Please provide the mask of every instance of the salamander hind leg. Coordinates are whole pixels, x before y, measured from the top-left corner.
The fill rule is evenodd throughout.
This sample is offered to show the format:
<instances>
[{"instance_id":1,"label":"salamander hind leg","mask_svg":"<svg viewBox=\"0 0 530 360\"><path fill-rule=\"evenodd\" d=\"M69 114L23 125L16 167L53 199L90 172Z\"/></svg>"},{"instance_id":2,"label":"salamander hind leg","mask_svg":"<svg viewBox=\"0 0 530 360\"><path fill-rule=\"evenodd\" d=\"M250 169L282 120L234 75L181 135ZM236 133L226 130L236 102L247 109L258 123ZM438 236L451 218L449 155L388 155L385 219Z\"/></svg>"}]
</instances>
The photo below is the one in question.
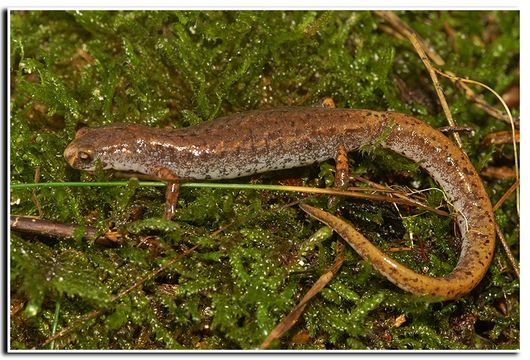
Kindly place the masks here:
<instances>
[{"instance_id":1,"label":"salamander hind leg","mask_svg":"<svg viewBox=\"0 0 530 360\"><path fill-rule=\"evenodd\" d=\"M342 143L338 148L336 157L335 162L336 162L335 169L336 170L335 174L334 187L340 189L344 189L348 185L349 181L349 166L346 147Z\"/></svg>"},{"instance_id":2,"label":"salamander hind leg","mask_svg":"<svg viewBox=\"0 0 530 360\"><path fill-rule=\"evenodd\" d=\"M335 171L334 188L341 190L343 190L347 188L349 181L349 166L346 147L342 144L338 146L335 162ZM330 209L337 205L340 199L336 197L330 197L327 205L328 209Z\"/></svg>"}]
</instances>

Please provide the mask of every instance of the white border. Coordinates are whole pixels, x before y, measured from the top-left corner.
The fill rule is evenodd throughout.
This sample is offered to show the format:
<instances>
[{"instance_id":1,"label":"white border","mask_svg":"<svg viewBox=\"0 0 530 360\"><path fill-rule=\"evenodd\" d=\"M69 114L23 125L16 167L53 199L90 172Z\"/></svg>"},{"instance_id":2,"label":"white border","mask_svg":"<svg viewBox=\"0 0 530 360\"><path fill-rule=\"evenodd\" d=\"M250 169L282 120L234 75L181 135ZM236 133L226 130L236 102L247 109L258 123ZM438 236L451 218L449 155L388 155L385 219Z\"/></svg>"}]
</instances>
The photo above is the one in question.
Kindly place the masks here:
<instances>
[{"instance_id":1,"label":"white border","mask_svg":"<svg viewBox=\"0 0 530 360\"><path fill-rule=\"evenodd\" d=\"M197 0L179 3L166 0L150 0L146 5L146 1L138 0L116 0L110 3L104 0L80 1L73 2L64 0L50 0L44 3L25 0L6 0L3 5L15 9L67 9L84 8L91 9L98 8L107 10L124 9L179 9L183 10L190 9L223 9L227 10L234 9L253 9L278 10L293 9L299 10L308 9L331 9L336 10L341 9L372 10L376 9L407 10L449 9L460 10L491 10L496 9L513 10L520 9L525 0L508 0L504 1L492 0L471 1L453 0L432 0L428 1L422 0L405 0L401 1L389 0L373 0L369 2L361 0L270 0L263 1L253 0L225 0L221 1L209 0Z\"/></svg>"},{"instance_id":2,"label":"white border","mask_svg":"<svg viewBox=\"0 0 530 360\"><path fill-rule=\"evenodd\" d=\"M210 0L193 0L193 6L186 4L182 6L174 6L167 1L157 0L149 0L149 7L145 6L146 2L137 0L123 1L114 1L110 8L108 0L77 1L74 6L71 2L64 0L47 1L45 6L34 1L20 0L16 1L8 0L3 2L2 6L10 6L7 15L7 45L6 64L2 63L2 71L9 63L10 59L9 36L9 10L19 10L39 9L46 10L83 9L102 9L106 10L129 9L133 10L146 9L227 9L302 10L306 9L359 10L387 9L398 10L441 10L445 9L460 10L521 10L521 59L520 64L521 78L521 98L526 99L529 93L529 85L526 68L530 64L527 50L529 42L528 29L530 19L527 15L529 1L519 0L513 0L502 2L490 0L485 0L470 4L460 0L430 1L427 6L425 1L415 0L401 1L397 7L395 1L372 1L368 7L365 1L331 0L332 1L304 0L290 1L270 0L264 3L238 0L224 0L221 5ZM526 165L527 146L525 134L530 126L527 114L527 104L521 100L520 110L521 114L521 234L521 254L527 254L528 246L527 227L526 204L530 204L529 192L525 188L528 171ZM522 350L513 352L525 353L529 351L530 337L527 330L529 322L528 312L525 305L529 299L525 288L521 284L521 337L520 342ZM7 179L10 179L10 169L9 165L10 157L9 149L10 129L10 104L6 104L8 115L6 141L8 139L6 159ZM441 358L454 360L456 356L465 356L467 352L443 351L436 351ZM7 79L1 74L3 82L6 86L8 103L10 98L10 74L7 70ZM391 351L375 351L369 355L364 352L357 352L355 356L369 356L395 353ZM10 193L8 187L7 198L2 200L7 204L6 225L9 220L10 208ZM529 273L526 266L522 263L521 270L521 279L528 279ZM115 353L124 351L75 351L75 353ZM2 254L2 258L7 257L7 271L10 267L9 248L9 242L7 248L8 254ZM9 299L5 304L5 315L9 316ZM198 354L198 351L186 351L180 355ZM58 351L37 350L38 353L54 353ZM432 352L414 350L410 352L428 354ZM480 351L486 353L496 353L497 356L502 355L497 351ZM10 326L7 322L7 335L10 339ZM17 353L35 353L31 351L13 351ZM8 281L7 286L7 294L9 298L10 290ZM269 353L269 355L277 356L279 354ZM9 350L9 341L7 341L8 348L3 350ZM132 351L127 353L138 353L138 351ZM399 351L400 355L406 351Z\"/></svg>"}]
</instances>

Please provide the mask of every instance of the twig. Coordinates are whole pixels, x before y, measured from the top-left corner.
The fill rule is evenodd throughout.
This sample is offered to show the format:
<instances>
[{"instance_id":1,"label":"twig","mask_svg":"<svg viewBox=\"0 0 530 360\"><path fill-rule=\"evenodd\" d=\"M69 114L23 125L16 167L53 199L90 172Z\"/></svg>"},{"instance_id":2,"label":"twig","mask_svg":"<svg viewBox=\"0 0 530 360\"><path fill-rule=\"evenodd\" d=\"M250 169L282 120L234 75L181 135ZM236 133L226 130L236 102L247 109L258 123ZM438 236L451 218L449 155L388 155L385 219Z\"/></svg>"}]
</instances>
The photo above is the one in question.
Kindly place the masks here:
<instances>
[{"instance_id":1,"label":"twig","mask_svg":"<svg viewBox=\"0 0 530 360\"><path fill-rule=\"evenodd\" d=\"M64 239L73 239L75 232L82 226L71 224L67 224L25 216L20 216L10 215L10 229L20 232ZM97 243L106 246L115 246L119 245L118 237L114 236L107 236L108 234L98 236L98 230L91 226L85 226L84 229L83 239L88 241L93 240Z\"/></svg>"},{"instance_id":2,"label":"twig","mask_svg":"<svg viewBox=\"0 0 530 360\"><path fill-rule=\"evenodd\" d=\"M508 89L503 92L502 97L505 102L509 108L516 108L519 106L520 102L520 84L511 85Z\"/></svg>"},{"instance_id":3,"label":"twig","mask_svg":"<svg viewBox=\"0 0 530 360\"><path fill-rule=\"evenodd\" d=\"M111 302L115 302L149 280L151 279L196 249L200 245L196 245L191 248L179 254L168 261L158 269L150 273L141 279L135 284L116 295L111 298ZM70 323L71 324L52 336L47 338L44 342L40 344L39 348L43 348L48 344L53 341L64 336L73 330L82 323L99 316L109 309L97 309L86 314ZM35 350L36 346L32 349Z\"/></svg>"},{"instance_id":4,"label":"twig","mask_svg":"<svg viewBox=\"0 0 530 360\"><path fill-rule=\"evenodd\" d=\"M500 95L490 87L484 84L474 80L460 78L455 76L454 74L450 74L437 69L435 69L437 73L443 76L447 77L451 79L455 79L460 81L470 83L483 87L495 95L502 104L509 119L509 123L511 127L512 135L512 141L514 157L515 176L518 181L519 179L519 165L517 148L515 124L513 118L509 109L507 105ZM519 199L519 195L517 193L517 198L518 198L516 203L517 207L517 213L520 213Z\"/></svg>"},{"instance_id":5,"label":"twig","mask_svg":"<svg viewBox=\"0 0 530 360\"><path fill-rule=\"evenodd\" d=\"M518 187L519 183L519 182L517 179L510 187L502 196L493 207L493 211L496 211L504 202L509 195Z\"/></svg>"},{"instance_id":6,"label":"twig","mask_svg":"<svg viewBox=\"0 0 530 360\"><path fill-rule=\"evenodd\" d=\"M398 34L401 34L405 38L409 39L409 34L412 33L415 35L416 40L421 47L437 65L444 65L445 61L437 53L433 48L429 46L425 40L420 36L409 26L398 17L395 13L388 11L375 11L375 14L381 17L387 21L396 29Z\"/></svg>"},{"instance_id":7,"label":"twig","mask_svg":"<svg viewBox=\"0 0 530 360\"><path fill-rule=\"evenodd\" d=\"M520 272L519 267L516 260L513 255L505 238L505 237L496 221L495 223L496 231L506 255L509 262L517 277L520 278Z\"/></svg>"},{"instance_id":8,"label":"twig","mask_svg":"<svg viewBox=\"0 0 530 360\"><path fill-rule=\"evenodd\" d=\"M488 103L480 96L475 94L472 89L468 86L460 79L452 73L446 70L446 74L454 76L449 79L454 82L457 86L463 90L466 97L474 103L478 107L484 111L491 116L505 122L510 123L510 117L501 111L494 107Z\"/></svg>"},{"instance_id":9,"label":"twig","mask_svg":"<svg viewBox=\"0 0 530 360\"><path fill-rule=\"evenodd\" d=\"M209 235L212 237L214 237L225 231L228 228L236 223L235 219L229 223L220 227Z\"/></svg>"},{"instance_id":10,"label":"twig","mask_svg":"<svg viewBox=\"0 0 530 360\"><path fill-rule=\"evenodd\" d=\"M270 333L260 346L260 349L267 349L274 340L280 337L292 327L296 323L310 299L316 295L328 284L344 262L344 246L341 242L337 242L337 253L334 264L320 277L297 305L293 309Z\"/></svg>"},{"instance_id":11,"label":"twig","mask_svg":"<svg viewBox=\"0 0 530 360\"><path fill-rule=\"evenodd\" d=\"M520 278L520 273L518 265L516 260L513 255L505 238L497 222L495 222L496 230L497 234L510 264L512 267L518 278ZM493 207L493 211L496 211L504 202L509 195L518 187L519 183L517 180L503 195L497 202Z\"/></svg>"},{"instance_id":12,"label":"twig","mask_svg":"<svg viewBox=\"0 0 530 360\"><path fill-rule=\"evenodd\" d=\"M456 132L468 132L472 133L474 130L474 129L468 126L454 126L456 127L449 126L445 126L443 127L437 128L437 130L443 133Z\"/></svg>"},{"instance_id":13,"label":"twig","mask_svg":"<svg viewBox=\"0 0 530 360\"><path fill-rule=\"evenodd\" d=\"M411 199L399 194L394 194L398 197L395 198L388 196L372 194L365 194L355 193L355 196L351 196L351 197L371 200L376 201L389 202L403 205L414 206L430 211L442 216L449 216L449 214L445 211L430 207L417 201Z\"/></svg>"},{"instance_id":14,"label":"twig","mask_svg":"<svg viewBox=\"0 0 530 360\"><path fill-rule=\"evenodd\" d=\"M397 191L393 189L389 189L382 185L363 178L357 176L353 178L358 180L370 185L375 188L375 191L382 191L386 192L390 191L391 193L389 197L393 195L403 200L411 203L410 206L417 206L424 209L435 213L441 216L450 216L450 214L442 210L430 207L415 199L411 197L411 194L408 194L402 191ZM400 203L397 201L391 201L395 203ZM349 187L348 190L352 190Z\"/></svg>"},{"instance_id":15,"label":"twig","mask_svg":"<svg viewBox=\"0 0 530 360\"><path fill-rule=\"evenodd\" d=\"M502 180L510 180L516 178L516 174L512 167L502 166L496 167L492 166L488 166L482 170L480 174L483 176Z\"/></svg>"},{"instance_id":16,"label":"twig","mask_svg":"<svg viewBox=\"0 0 530 360\"><path fill-rule=\"evenodd\" d=\"M425 51L433 62L438 66L443 66L445 62L434 49L426 45L426 42L406 24L399 19L395 14L387 12L374 12L379 16L390 22L397 30L397 34L402 35L396 37L401 39L403 35L407 35L403 32L410 32L414 33L419 42L425 50ZM473 90L452 73L448 71L445 72L453 77L449 79L458 86L464 93L466 97L470 100L478 107L490 115L500 120L510 123L510 117L489 104L480 96L475 94ZM386 18L383 13L389 13L393 19ZM396 33L389 32L382 26L382 30L395 36Z\"/></svg>"},{"instance_id":17,"label":"twig","mask_svg":"<svg viewBox=\"0 0 530 360\"><path fill-rule=\"evenodd\" d=\"M387 11L376 11L375 13L390 23L403 35L410 41L424 64L433 82L434 87L445 115L450 126L457 126L450 111L441 86L439 82L435 71L426 52L431 51L431 57L436 58L438 54L432 52L425 42L421 40L412 29L401 20L398 16L391 12ZM457 133L453 133L453 136L458 146L461 148L462 144L460 137ZM443 59L438 56L437 61L443 63Z\"/></svg>"},{"instance_id":18,"label":"twig","mask_svg":"<svg viewBox=\"0 0 530 360\"><path fill-rule=\"evenodd\" d=\"M516 142L520 142L520 131L517 130L514 134L510 131L500 131L488 134L482 141L482 143L487 145L498 144L496 145L511 143L509 142L513 142L514 135L515 135L515 140Z\"/></svg>"},{"instance_id":19,"label":"twig","mask_svg":"<svg viewBox=\"0 0 530 360\"><path fill-rule=\"evenodd\" d=\"M392 248L388 248L387 251L392 252L396 252L411 251L415 250L414 248L410 247L390 247Z\"/></svg>"},{"instance_id":20,"label":"twig","mask_svg":"<svg viewBox=\"0 0 530 360\"><path fill-rule=\"evenodd\" d=\"M78 326L79 324L101 315L106 309L97 309L99 310L94 310L71 322L69 326L64 328L53 336L47 338L38 348L43 348L50 343L62 337L70 332ZM31 349L36 351L37 347L36 346Z\"/></svg>"}]
</instances>

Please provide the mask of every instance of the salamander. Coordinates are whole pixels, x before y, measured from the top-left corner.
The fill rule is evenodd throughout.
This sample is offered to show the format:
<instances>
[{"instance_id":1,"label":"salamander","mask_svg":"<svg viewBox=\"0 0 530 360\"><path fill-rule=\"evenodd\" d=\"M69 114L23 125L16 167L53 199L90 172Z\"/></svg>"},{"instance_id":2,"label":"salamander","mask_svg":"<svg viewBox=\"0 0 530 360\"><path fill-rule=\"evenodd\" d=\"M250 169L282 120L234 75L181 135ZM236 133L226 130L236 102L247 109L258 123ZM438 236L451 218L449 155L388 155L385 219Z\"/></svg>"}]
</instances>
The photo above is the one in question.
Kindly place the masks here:
<instances>
[{"instance_id":1,"label":"salamander","mask_svg":"<svg viewBox=\"0 0 530 360\"><path fill-rule=\"evenodd\" d=\"M288 107L237 113L192 127L173 129L152 128L130 124L118 124L96 128L84 128L78 131L74 139L63 152L67 162L76 169L93 171L98 162L105 169L137 172L172 183L189 180L236 178L268 171L297 167L333 158L341 144L350 152L363 146L376 144L391 150L417 163L440 185L453 209L462 239L461 253L454 271L443 277L430 277L413 271L382 252L359 233L347 222L322 210L304 204L300 207L310 215L330 226L340 235L364 258L370 261L375 269L399 287L415 294L432 296L443 299L455 299L471 291L483 278L492 260L495 246L494 218L490 201L480 178L467 156L448 138L422 121L405 114L394 112L348 109L303 107Z\"/></svg>"}]
</instances>

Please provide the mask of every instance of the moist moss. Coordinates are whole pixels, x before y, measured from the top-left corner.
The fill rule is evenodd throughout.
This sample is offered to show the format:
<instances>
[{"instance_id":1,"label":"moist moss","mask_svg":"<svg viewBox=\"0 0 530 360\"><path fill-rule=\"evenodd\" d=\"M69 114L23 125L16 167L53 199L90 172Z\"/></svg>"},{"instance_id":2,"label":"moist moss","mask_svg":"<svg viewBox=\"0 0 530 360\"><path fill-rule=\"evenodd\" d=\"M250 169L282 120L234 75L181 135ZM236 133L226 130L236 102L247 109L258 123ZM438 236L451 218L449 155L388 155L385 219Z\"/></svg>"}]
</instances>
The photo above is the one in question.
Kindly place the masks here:
<instances>
[{"instance_id":1,"label":"moist moss","mask_svg":"<svg viewBox=\"0 0 530 360\"><path fill-rule=\"evenodd\" d=\"M90 180L94 178L68 168L61 154L78 127L124 122L160 127L190 126L238 111L288 105L311 105L330 95L339 107L402 111L419 117L436 127L446 125L425 70L409 43L384 31L383 21L369 11L32 11L11 11L10 63L11 87L11 183L32 183L39 168L40 182ZM127 188L43 188L35 191L39 206L33 201L31 190L11 190L12 213L42 216L47 219L120 231L127 236L122 247L111 249L80 241L66 242L11 234L11 301L24 309L11 314L11 348L20 350L38 346L53 334L52 328L63 329L88 312L103 308L103 314L84 323L52 344L55 349L254 349L334 261L337 237L332 237L295 207L284 206L302 197L273 192L183 188L176 217L170 222L160 221L164 198L163 189L141 188L133 181ZM485 279L471 294L452 302L434 302L402 292L377 273L350 248L346 248L344 265L324 291L312 299L298 323L272 347L286 349L515 349L519 347L519 287L500 248ZM519 80L519 13L498 11L398 12L446 61L445 70L483 82L501 93ZM418 216L418 210L401 208L400 212L372 203L369 210L350 217L353 224L367 224L366 236L385 249L413 246L420 251L396 253L407 266L436 275L446 274L453 267L459 252L450 220L431 215ZM458 124L472 127L475 133L464 137L465 149L475 164L510 164L510 146L484 146L481 141L490 131L507 129L507 125L484 114L447 80L441 80ZM423 188L436 186L416 165L377 148L370 153L352 155L352 170L376 182ZM496 214L513 252L518 256L518 222L513 195ZM309 184L332 183L331 162L289 175ZM194 244L200 247L117 301L110 301L113 295L127 289ZM486 186L495 203L512 182L487 179ZM284 175L240 180L272 183L286 180ZM404 230L388 230L399 215L405 217ZM424 94L411 100L396 84ZM434 205L441 199L438 191L427 196ZM483 94L487 102L497 104L492 94ZM99 171L95 178L109 179L109 173ZM400 315L407 321L396 326ZM315 201L325 207L326 198ZM369 207L347 204L352 209Z\"/></svg>"}]
</instances>

